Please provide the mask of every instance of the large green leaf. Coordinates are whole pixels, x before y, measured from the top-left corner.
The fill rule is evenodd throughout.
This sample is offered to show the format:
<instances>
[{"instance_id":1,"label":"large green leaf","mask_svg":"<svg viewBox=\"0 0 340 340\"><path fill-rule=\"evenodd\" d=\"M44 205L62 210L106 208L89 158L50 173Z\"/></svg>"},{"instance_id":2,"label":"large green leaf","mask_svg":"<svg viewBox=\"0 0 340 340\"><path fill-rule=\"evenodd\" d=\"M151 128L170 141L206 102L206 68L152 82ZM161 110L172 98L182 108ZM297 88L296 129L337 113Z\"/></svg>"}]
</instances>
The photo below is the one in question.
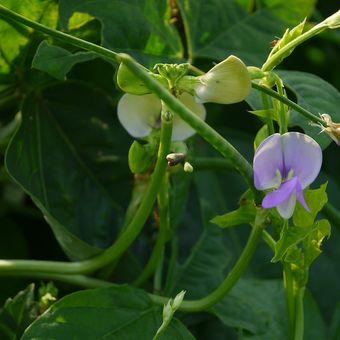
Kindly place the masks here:
<instances>
[{"instance_id":1,"label":"large green leaf","mask_svg":"<svg viewBox=\"0 0 340 340\"><path fill-rule=\"evenodd\" d=\"M180 39L178 34L170 20L171 15L167 0L152 1L154 0L142 0L138 1L130 0L123 1L114 0L110 1L104 0L90 0L86 1L78 0L60 0L59 5L60 23L66 29L68 26L68 21L75 12L87 13L96 18L102 23L102 45L115 51L124 52L131 54L145 64L148 64L149 58L157 56L160 62L163 58L168 59L172 57L179 58L182 56L182 49Z\"/></svg>"},{"instance_id":2,"label":"large green leaf","mask_svg":"<svg viewBox=\"0 0 340 340\"><path fill-rule=\"evenodd\" d=\"M291 90L296 96L298 104L315 114L326 113L332 117L334 122L340 122L340 116L339 108L340 104L340 93L329 83L317 76L309 73L294 71L279 71L278 74L283 80L285 86ZM291 115L290 126L300 126L306 133L310 135L320 144L322 148L326 148L333 140L324 133L320 134L320 128L311 125L309 121L303 116L297 112L293 111Z\"/></svg>"},{"instance_id":3,"label":"large green leaf","mask_svg":"<svg viewBox=\"0 0 340 340\"><path fill-rule=\"evenodd\" d=\"M159 306L155 306L144 291L126 286L114 287L83 291L72 294L65 297L56 303L43 315L27 329L22 338L23 340L34 339L49 339L52 335L54 340L75 339L107 339L128 340L133 339L148 340L152 339L162 322L162 310ZM195 339L179 320L173 319L169 325L159 337L160 340L190 340Z\"/></svg>"},{"instance_id":4,"label":"large green leaf","mask_svg":"<svg viewBox=\"0 0 340 340\"><path fill-rule=\"evenodd\" d=\"M8 170L15 180L20 183L33 199L45 215L62 247L71 258L82 258L90 256L111 244L122 222L122 212L129 194L129 171L127 165L127 135L120 127L116 119L111 102L100 92L83 85L71 82L52 86L37 94L30 95L25 101L22 111L22 124L11 142L6 155L6 163Z\"/></svg>"},{"instance_id":5,"label":"large green leaf","mask_svg":"<svg viewBox=\"0 0 340 340\"><path fill-rule=\"evenodd\" d=\"M284 25L269 9L262 9L250 15L234 1L226 0L215 0L211 1L199 0L180 0L178 3L185 26L189 49L191 50L192 56L196 58L201 57L221 60L225 58L230 54L234 54L244 60L247 64L251 65L260 66L265 60L267 55L270 51L270 43L276 36L280 36L284 30Z\"/></svg>"}]
</instances>

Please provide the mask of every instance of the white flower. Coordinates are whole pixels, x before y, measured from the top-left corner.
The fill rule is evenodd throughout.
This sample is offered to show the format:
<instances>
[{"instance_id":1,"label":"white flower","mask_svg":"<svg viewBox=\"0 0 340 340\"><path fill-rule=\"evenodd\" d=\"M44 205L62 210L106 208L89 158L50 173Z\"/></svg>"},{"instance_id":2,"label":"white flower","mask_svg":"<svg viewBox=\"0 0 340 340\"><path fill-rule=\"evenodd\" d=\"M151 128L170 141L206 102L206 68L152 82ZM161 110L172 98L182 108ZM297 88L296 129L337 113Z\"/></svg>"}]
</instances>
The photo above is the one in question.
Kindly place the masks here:
<instances>
[{"instance_id":1,"label":"white flower","mask_svg":"<svg viewBox=\"0 0 340 340\"><path fill-rule=\"evenodd\" d=\"M117 110L118 114L118 118L120 122L130 135L136 138L140 138L149 135L153 128L160 128L162 106L161 101L156 95L152 94L140 95L126 94L119 100ZM195 134L195 130L193 129L177 115L174 112L173 125L172 140L184 140ZM206 116L206 111L203 105L196 102L190 94L186 93L182 93L178 98L185 106L195 113L200 118L204 120Z\"/></svg>"},{"instance_id":2,"label":"white flower","mask_svg":"<svg viewBox=\"0 0 340 340\"><path fill-rule=\"evenodd\" d=\"M205 74L197 78L198 82L194 89L197 102L202 103L210 102L224 104L230 104L239 102L245 99L249 94L251 87L251 78L246 66L240 59L232 55L228 57L228 58L216 65Z\"/></svg>"}]
</instances>

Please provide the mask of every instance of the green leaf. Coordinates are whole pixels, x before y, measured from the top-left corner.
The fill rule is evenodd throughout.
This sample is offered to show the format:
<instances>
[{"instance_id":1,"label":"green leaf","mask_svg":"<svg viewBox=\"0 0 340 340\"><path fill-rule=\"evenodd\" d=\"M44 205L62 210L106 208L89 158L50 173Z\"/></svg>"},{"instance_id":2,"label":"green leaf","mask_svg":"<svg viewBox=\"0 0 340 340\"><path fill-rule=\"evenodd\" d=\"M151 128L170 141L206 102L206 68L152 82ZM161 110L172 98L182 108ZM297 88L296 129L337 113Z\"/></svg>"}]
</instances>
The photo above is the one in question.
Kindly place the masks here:
<instances>
[{"instance_id":1,"label":"green leaf","mask_svg":"<svg viewBox=\"0 0 340 340\"><path fill-rule=\"evenodd\" d=\"M85 52L80 52L73 54L63 48L56 46L49 45L45 39L39 46L32 62L32 68L34 68L43 71L56 78L60 80L66 80L66 75L72 68L77 63L91 60L97 57L97 55L93 53Z\"/></svg>"},{"instance_id":2,"label":"green leaf","mask_svg":"<svg viewBox=\"0 0 340 340\"><path fill-rule=\"evenodd\" d=\"M278 115L276 110L272 109L265 109L263 110L259 110L247 111L250 113L255 115L259 117L266 118L270 118L276 121L278 121Z\"/></svg>"},{"instance_id":3,"label":"green leaf","mask_svg":"<svg viewBox=\"0 0 340 340\"><path fill-rule=\"evenodd\" d=\"M340 302L338 302L332 319L330 331L331 335L330 339L334 340L338 340L340 337Z\"/></svg>"},{"instance_id":4,"label":"green leaf","mask_svg":"<svg viewBox=\"0 0 340 340\"><path fill-rule=\"evenodd\" d=\"M304 197L307 204L310 209L309 213L302 205L298 203L294 211L293 217L293 221L294 225L301 226L301 227L308 226L312 225L318 213L328 201L326 190L327 186L327 182L326 184L321 185L319 189L314 189L304 190Z\"/></svg>"},{"instance_id":5,"label":"green leaf","mask_svg":"<svg viewBox=\"0 0 340 340\"><path fill-rule=\"evenodd\" d=\"M326 113L331 116L334 122L340 122L340 114L339 110L340 102L340 93L329 83L315 75L303 72L293 71L279 71L278 74L282 79L286 87L290 89L296 96L298 104L313 113L317 114L322 113ZM324 150L332 141L330 137L323 133L320 134L320 127L313 126L306 118L294 110L291 114L290 122L290 126L299 126L309 135L313 137L320 145Z\"/></svg>"},{"instance_id":6,"label":"green leaf","mask_svg":"<svg viewBox=\"0 0 340 340\"><path fill-rule=\"evenodd\" d=\"M283 228L281 232L280 238L277 242L275 248L275 254L271 261L273 262L277 262L281 260L289 250L312 234L316 231L324 229L324 223L329 222L326 220L321 220L309 226L292 226Z\"/></svg>"},{"instance_id":7,"label":"green leaf","mask_svg":"<svg viewBox=\"0 0 340 340\"><path fill-rule=\"evenodd\" d=\"M253 202L252 196L250 191L247 191L241 198L240 203L240 207L235 210L225 214L216 216L210 221L222 228L226 228L243 224L248 224L254 222L256 214L256 209Z\"/></svg>"},{"instance_id":8,"label":"green leaf","mask_svg":"<svg viewBox=\"0 0 340 340\"><path fill-rule=\"evenodd\" d=\"M142 63L149 66L151 58L158 62L164 59L168 61L171 57L176 58L181 58L183 53L179 35L170 20L170 12L167 0L152 1L154 0L142 0L138 1L130 0L123 1L114 0L110 1L102 0L91 0L87 1L79 0L59 0L59 8L60 22L63 28L67 29L69 20L74 12L86 13L96 18L101 22L102 28L102 45L112 50L119 52L126 52L137 58Z\"/></svg>"},{"instance_id":9,"label":"green leaf","mask_svg":"<svg viewBox=\"0 0 340 340\"><path fill-rule=\"evenodd\" d=\"M158 328L162 323L162 309L152 303L150 298L144 291L126 286L115 286L111 287L77 292L67 296L57 302L27 329L21 340L26 340L34 338L47 339L53 335L53 339L57 340L72 339L111 339L124 340L132 339L151 340L156 333ZM180 321L174 319L164 331L158 339L165 340L176 339L183 340L190 340L195 339Z\"/></svg>"},{"instance_id":10,"label":"green leaf","mask_svg":"<svg viewBox=\"0 0 340 340\"><path fill-rule=\"evenodd\" d=\"M225 59L228 55L233 54L240 58L247 64L255 66L260 66L264 61L270 50L270 42L274 37L282 34L285 25L274 15L267 9L261 9L250 15L234 1L226 0L214 0L208 2L204 0L181 0L177 2L186 28L189 51L194 58L208 58L220 60Z\"/></svg>"},{"instance_id":11,"label":"green leaf","mask_svg":"<svg viewBox=\"0 0 340 340\"><path fill-rule=\"evenodd\" d=\"M0 21L0 34L1 38L0 43L0 81L3 76L9 73L15 72L15 67L20 64L25 56L25 47L29 42L31 37L32 29L26 27L14 22L8 23L2 19ZM19 1L13 0L1 0L1 5L6 7L31 19L39 22L50 27L55 28L57 23L57 4L51 0L23 0Z\"/></svg>"},{"instance_id":12,"label":"green leaf","mask_svg":"<svg viewBox=\"0 0 340 340\"><path fill-rule=\"evenodd\" d=\"M211 312L216 316L227 326L235 328L240 328L254 334L244 333L242 339L280 340L287 339L284 297L282 282L281 280L267 280L245 279L240 279L231 292L222 299L217 305L212 308Z\"/></svg>"},{"instance_id":13,"label":"green leaf","mask_svg":"<svg viewBox=\"0 0 340 340\"><path fill-rule=\"evenodd\" d=\"M0 335L1 339L6 340L10 340L19 339L21 335L30 323L37 317L38 313L38 303L34 299L34 284L30 284L25 290L19 292L13 299L11 298L7 299L4 306L0 311Z\"/></svg>"},{"instance_id":14,"label":"green leaf","mask_svg":"<svg viewBox=\"0 0 340 340\"><path fill-rule=\"evenodd\" d=\"M316 0L284 0L286 1L278 0L263 0L264 5L272 11L277 17L290 24L295 24L300 21L307 17L312 13L316 3Z\"/></svg>"},{"instance_id":15,"label":"green leaf","mask_svg":"<svg viewBox=\"0 0 340 340\"><path fill-rule=\"evenodd\" d=\"M113 241L122 223L122 213L125 208L129 192L129 173L126 156L129 136L121 129L112 109L111 102L100 92L83 85L70 82L49 87L40 93L28 96L22 108L22 123L8 148L6 156L6 165L11 176L22 185L42 211L51 225L57 239L70 258L76 259L93 256L101 249L108 247Z\"/></svg>"}]
</instances>

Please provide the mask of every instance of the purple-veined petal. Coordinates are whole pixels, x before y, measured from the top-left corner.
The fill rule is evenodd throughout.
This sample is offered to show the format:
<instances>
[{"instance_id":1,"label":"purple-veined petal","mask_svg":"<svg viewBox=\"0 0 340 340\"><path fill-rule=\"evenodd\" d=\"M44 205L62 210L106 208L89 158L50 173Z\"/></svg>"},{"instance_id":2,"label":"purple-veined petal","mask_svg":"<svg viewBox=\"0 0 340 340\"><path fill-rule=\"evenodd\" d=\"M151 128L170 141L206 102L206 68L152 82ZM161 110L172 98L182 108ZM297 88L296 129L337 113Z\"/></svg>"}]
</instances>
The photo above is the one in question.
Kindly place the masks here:
<instances>
[{"instance_id":1,"label":"purple-veined petal","mask_svg":"<svg viewBox=\"0 0 340 340\"><path fill-rule=\"evenodd\" d=\"M143 137L147 136L151 131L153 127L157 127L156 124L160 118L161 106L161 101L156 95L152 94L140 95L124 94L120 100L119 100L117 108L118 118L120 122L130 135L136 138Z\"/></svg>"},{"instance_id":2,"label":"purple-veined petal","mask_svg":"<svg viewBox=\"0 0 340 340\"><path fill-rule=\"evenodd\" d=\"M294 176L297 176L302 188L303 189L313 182L318 175L322 164L322 152L318 143L313 139L307 135L296 132L289 132L282 135L282 141L284 160L284 164L287 175L291 168L294 172Z\"/></svg>"},{"instance_id":3,"label":"purple-veined petal","mask_svg":"<svg viewBox=\"0 0 340 340\"><path fill-rule=\"evenodd\" d=\"M259 190L264 190L272 188L277 188L281 183L282 179L280 176L279 171L282 175L283 169L283 157L281 141L281 135L277 133L268 137L260 144L255 153L253 163L254 177L254 181L255 187Z\"/></svg>"},{"instance_id":4,"label":"purple-veined petal","mask_svg":"<svg viewBox=\"0 0 340 340\"><path fill-rule=\"evenodd\" d=\"M185 122L174 112L173 125L172 140L178 141L180 140L184 140L194 135L196 131L192 128ZM197 103L194 99L194 97L187 93L183 93L178 98L183 104L197 115L197 116L205 121L206 113L205 107L201 104Z\"/></svg>"},{"instance_id":5,"label":"purple-veined petal","mask_svg":"<svg viewBox=\"0 0 340 340\"><path fill-rule=\"evenodd\" d=\"M281 184L281 186L277 189L271 192L267 193L262 202L262 206L265 208L270 208L275 207L284 202L288 200L291 195L295 192L298 184L298 179L296 176Z\"/></svg>"},{"instance_id":6,"label":"purple-veined petal","mask_svg":"<svg viewBox=\"0 0 340 340\"><path fill-rule=\"evenodd\" d=\"M296 188L296 198L303 206L309 213L310 211L310 210L304 198L303 191L300 182L298 181Z\"/></svg>"}]
</instances>

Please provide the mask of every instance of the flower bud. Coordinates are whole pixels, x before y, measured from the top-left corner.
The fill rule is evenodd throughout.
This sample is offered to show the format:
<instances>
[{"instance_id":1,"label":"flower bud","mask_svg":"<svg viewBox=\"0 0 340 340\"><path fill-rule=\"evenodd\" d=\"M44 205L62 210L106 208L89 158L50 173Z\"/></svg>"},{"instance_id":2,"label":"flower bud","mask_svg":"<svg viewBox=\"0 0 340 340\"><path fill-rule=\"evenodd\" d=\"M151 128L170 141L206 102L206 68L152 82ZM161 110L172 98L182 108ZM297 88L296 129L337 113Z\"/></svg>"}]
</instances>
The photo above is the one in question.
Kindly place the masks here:
<instances>
[{"instance_id":1,"label":"flower bud","mask_svg":"<svg viewBox=\"0 0 340 340\"><path fill-rule=\"evenodd\" d=\"M193 167L189 162L185 162L184 165L184 171L188 173L192 173L193 171Z\"/></svg>"},{"instance_id":2,"label":"flower bud","mask_svg":"<svg viewBox=\"0 0 340 340\"><path fill-rule=\"evenodd\" d=\"M321 125L320 126L322 130L321 132L325 132L326 133L334 140L337 145L340 145L340 124L338 123L334 123L332 120L331 116L327 114L321 114L321 118L327 123L327 127L325 127Z\"/></svg>"},{"instance_id":3,"label":"flower bud","mask_svg":"<svg viewBox=\"0 0 340 340\"><path fill-rule=\"evenodd\" d=\"M232 55L226 59L213 67L212 69L202 76L198 77L199 82L195 88L195 94L197 102L201 103L210 102L225 104L237 103L245 99L249 94L251 87L251 78L246 66L240 59Z\"/></svg>"}]
</instances>

